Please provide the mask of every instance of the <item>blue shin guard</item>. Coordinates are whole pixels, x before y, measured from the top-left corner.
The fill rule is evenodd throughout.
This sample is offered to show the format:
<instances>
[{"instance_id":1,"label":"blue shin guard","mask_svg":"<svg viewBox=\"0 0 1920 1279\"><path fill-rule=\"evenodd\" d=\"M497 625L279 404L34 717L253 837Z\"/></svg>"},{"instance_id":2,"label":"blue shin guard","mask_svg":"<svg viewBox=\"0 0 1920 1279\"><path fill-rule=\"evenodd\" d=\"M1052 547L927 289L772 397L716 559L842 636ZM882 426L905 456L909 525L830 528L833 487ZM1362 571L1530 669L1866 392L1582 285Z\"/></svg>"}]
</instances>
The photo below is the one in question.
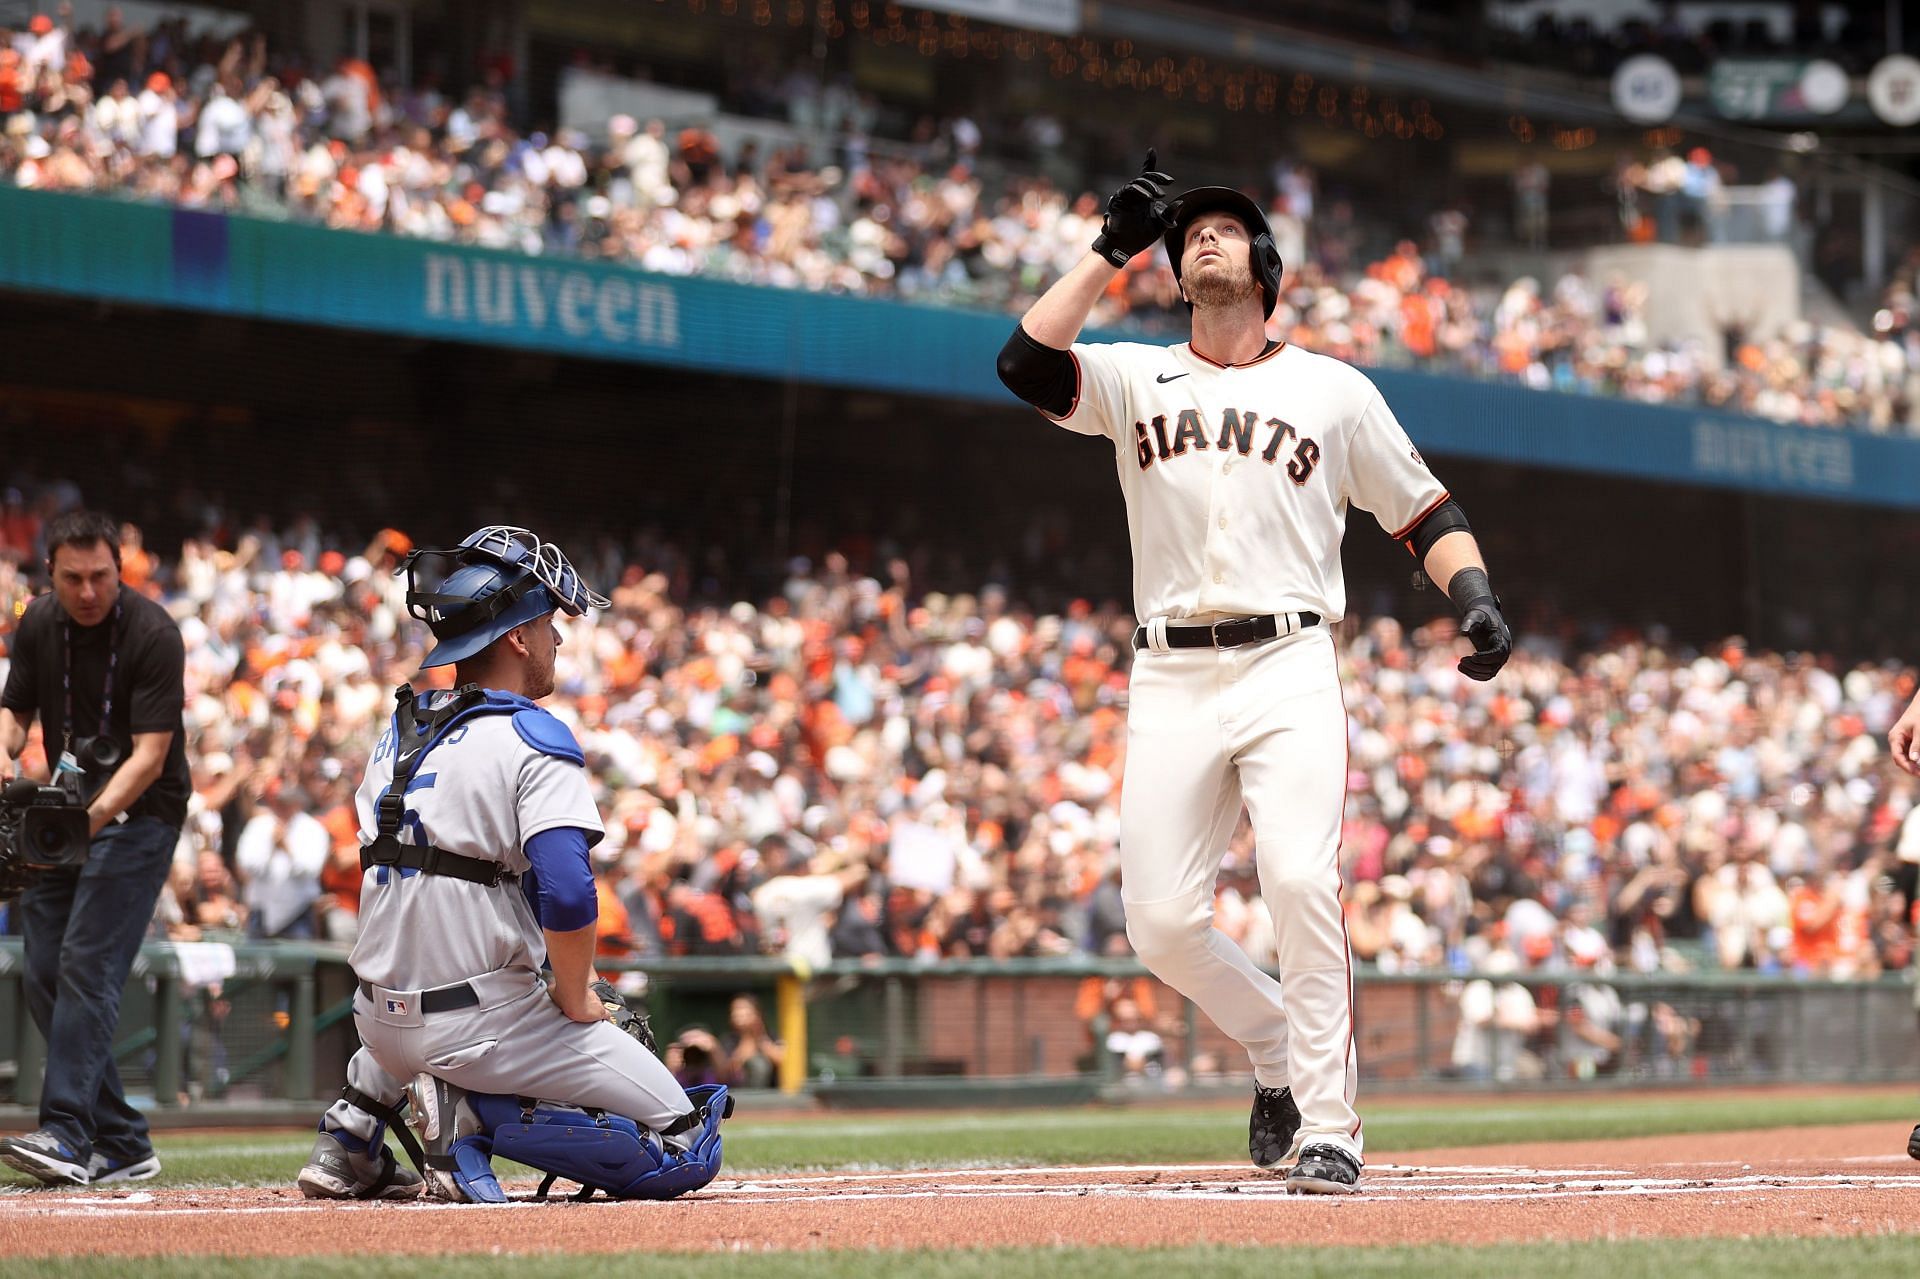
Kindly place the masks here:
<instances>
[{"instance_id":1,"label":"blue shin guard","mask_svg":"<svg viewBox=\"0 0 1920 1279\"><path fill-rule=\"evenodd\" d=\"M443 1170L464 1193L468 1203L507 1203L508 1199L491 1168L489 1138L476 1135L457 1138L449 1152L452 1168Z\"/></svg>"},{"instance_id":2,"label":"blue shin guard","mask_svg":"<svg viewBox=\"0 0 1920 1279\"><path fill-rule=\"evenodd\" d=\"M492 1127L476 1103L502 1100L478 1094L469 1094L425 1072L408 1087L409 1101L420 1129L420 1152L409 1146L409 1152L419 1162L430 1194L437 1198L457 1202L506 1204L507 1198L491 1169L492 1142L489 1134ZM357 1104L366 1105L364 1097Z\"/></svg>"},{"instance_id":3,"label":"blue shin guard","mask_svg":"<svg viewBox=\"0 0 1920 1279\"><path fill-rule=\"evenodd\" d=\"M483 1142L488 1148L484 1154L501 1156L620 1199L670 1199L705 1186L720 1172L722 1153L720 1123L732 1110L732 1102L724 1086L707 1086L688 1090L698 1118L685 1151L662 1145L660 1138L625 1117L544 1102L527 1107L513 1097L471 1093L467 1099L486 1136L462 1139L453 1152L459 1158L464 1147L478 1155Z\"/></svg>"},{"instance_id":4,"label":"blue shin guard","mask_svg":"<svg viewBox=\"0 0 1920 1279\"><path fill-rule=\"evenodd\" d=\"M639 1197L672 1198L705 1187L718 1175L722 1165L722 1145L721 1122L732 1115L733 1102L725 1085L702 1085L687 1089L687 1094L694 1107L695 1126L690 1130L688 1148L683 1152L671 1152L680 1166L667 1172L654 1184L660 1191Z\"/></svg>"}]
</instances>

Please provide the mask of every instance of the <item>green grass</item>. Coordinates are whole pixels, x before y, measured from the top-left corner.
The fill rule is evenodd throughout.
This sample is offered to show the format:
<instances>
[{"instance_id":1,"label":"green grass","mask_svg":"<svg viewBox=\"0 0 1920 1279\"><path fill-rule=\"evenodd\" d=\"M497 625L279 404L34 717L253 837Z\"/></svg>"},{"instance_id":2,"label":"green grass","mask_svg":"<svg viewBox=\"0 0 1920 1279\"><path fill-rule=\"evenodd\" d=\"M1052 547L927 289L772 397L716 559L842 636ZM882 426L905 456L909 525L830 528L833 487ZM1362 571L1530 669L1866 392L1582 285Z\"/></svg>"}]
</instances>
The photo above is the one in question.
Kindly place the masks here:
<instances>
[{"instance_id":1,"label":"green grass","mask_svg":"<svg viewBox=\"0 0 1920 1279\"><path fill-rule=\"evenodd\" d=\"M520 1279L532 1272L554 1279L600 1279L608 1274L669 1273L676 1279L822 1279L833 1276L879 1279L918 1275L932 1279L996 1279L1044 1273L1050 1279L1162 1279L1193 1274L1215 1279L1329 1276L1335 1279L1417 1279L1553 1275L1555 1279L1636 1279L1683 1275L1691 1279L1802 1279L1809 1274L1894 1275L1913 1272L1920 1249L1920 1234L1842 1239L1747 1239L1359 1249L1296 1249L1205 1247L1178 1249L1006 1249L908 1253L856 1251L769 1254L580 1256L574 1255L314 1258L309 1260L170 1258L0 1261L0 1278L31 1275L36 1279L94 1279L138 1273L141 1279L360 1279L388 1275L425 1279Z\"/></svg>"},{"instance_id":2,"label":"green grass","mask_svg":"<svg viewBox=\"0 0 1920 1279\"><path fill-rule=\"evenodd\" d=\"M727 1168L731 1172L1019 1165L1232 1162L1245 1156L1245 1114L1233 1106L1188 1106L965 1111L757 1119L744 1113L727 1125ZM1392 1100L1363 1107L1370 1155L1421 1148L1649 1136L1800 1125L1875 1122L1898 1125L1899 1148L1920 1104L1902 1094L1876 1093L1781 1097L1758 1093L1641 1098L1630 1095L1521 1097L1424 1105ZM157 1145L166 1169L156 1185L289 1185L311 1145L310 1131L270 1133L157 1134ZM0 1169L0 1186L26 1183L8 1170Z\"/></svg>"}]
</instances>

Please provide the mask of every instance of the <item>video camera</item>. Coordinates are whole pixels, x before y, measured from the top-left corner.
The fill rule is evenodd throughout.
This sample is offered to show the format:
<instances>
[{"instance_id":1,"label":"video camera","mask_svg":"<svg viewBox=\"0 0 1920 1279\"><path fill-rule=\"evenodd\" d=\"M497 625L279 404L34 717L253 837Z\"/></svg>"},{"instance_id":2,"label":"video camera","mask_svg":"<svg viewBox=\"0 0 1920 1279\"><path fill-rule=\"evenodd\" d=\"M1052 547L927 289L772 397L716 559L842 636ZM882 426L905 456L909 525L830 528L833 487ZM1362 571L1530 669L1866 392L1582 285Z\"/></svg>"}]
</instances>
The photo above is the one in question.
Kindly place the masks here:
<instances>
[{"instance_id":1,"label":"video camera","mask_svg":"<svg viewBox=\"0 0 1920 1279\"><path fill-rule=\"evenodd\" d=\"M73 745L79 766L88 774L108 775L121 763L123 751L118 741L110 736L101 735L77 739Z\"/></svg>"},{"instance_id":2,"label":"video camera","mask_svg":"<svg viewBox=\"0 0 1920 1279\"><path fill-rule=\"evenodd\" d=\"M17 895L27 885L34 871L81 866L88 854L91 841L86 804L62 787L41 785L29 779L17 778L0 787L0 902Z\"/></svg>"}]
</instances>

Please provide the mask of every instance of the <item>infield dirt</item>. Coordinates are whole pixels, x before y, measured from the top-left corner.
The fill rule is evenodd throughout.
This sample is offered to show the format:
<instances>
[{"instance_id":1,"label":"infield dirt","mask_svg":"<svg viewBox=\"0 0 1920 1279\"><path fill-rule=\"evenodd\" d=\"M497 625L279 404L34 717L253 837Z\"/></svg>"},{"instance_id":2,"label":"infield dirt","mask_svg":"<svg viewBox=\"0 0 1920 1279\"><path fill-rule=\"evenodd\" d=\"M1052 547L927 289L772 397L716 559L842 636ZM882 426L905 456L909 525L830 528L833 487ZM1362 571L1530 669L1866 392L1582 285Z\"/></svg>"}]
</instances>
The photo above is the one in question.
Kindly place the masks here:
<instances>
[{"instance_id":1,"label":"infield dirt","mask_svg":"<svg viewBox=\"0 0 1920 1279\"><path fill-rule=\"evenodd\" d=\"M0 1254L18 1258L89 1255L327 1255L350 1235L356 1252L405 1254L983 1247L996 1245L1391 1244L1523 1242L1661 1237L1820 1236L1898 1233L1920 1223L1920 1165L1904 1156L1906 1129L1879 1123L1620 1140L1374 1153L1359 1196L1287 1196L1277 1177L1232 1164L982 1169L725 1177L695 1197L672 1203L520 1203L507 1207L336 1204L307 1202L292 1187L232 1190L15 1191L0 1196Z\"/></svg>"}]
</instances>

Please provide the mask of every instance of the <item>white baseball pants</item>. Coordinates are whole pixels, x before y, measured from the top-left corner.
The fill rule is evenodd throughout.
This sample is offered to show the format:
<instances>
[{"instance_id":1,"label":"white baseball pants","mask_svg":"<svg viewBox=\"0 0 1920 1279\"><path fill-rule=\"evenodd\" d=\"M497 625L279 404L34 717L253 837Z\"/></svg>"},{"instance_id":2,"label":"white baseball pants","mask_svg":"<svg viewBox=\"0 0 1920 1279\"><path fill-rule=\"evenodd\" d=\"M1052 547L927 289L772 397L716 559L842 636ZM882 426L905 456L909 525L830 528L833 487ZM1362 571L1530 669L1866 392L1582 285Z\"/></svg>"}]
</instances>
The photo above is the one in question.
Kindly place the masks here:
<instances>
[{"instance_id":1,"label":"white baseball pants","mask_svg":"<svg viewBox=\"0 0 1920 1279\"><path fill-rule=\"evenodd\" d=\"M1351 963L1341 902L1338 860L1347 767L1347 723L1332 637L1323 625L1287 637L1231 649L1140 650L1132 670L1121 832L1122 891L1133 950L1154 974L1189 998L1223 1031L1247 1049L1258 1083L1290 1088L1304 1120L1297 1144L1332 1144L1362 1157L1361 1123L1355 1110L1357 1063L1353 1039ZM1212 923L1216 878L1244 800L1252 819L1259 879L1277 934L1279 982L1261 971Z\"/></svg>"}]
</instances>

